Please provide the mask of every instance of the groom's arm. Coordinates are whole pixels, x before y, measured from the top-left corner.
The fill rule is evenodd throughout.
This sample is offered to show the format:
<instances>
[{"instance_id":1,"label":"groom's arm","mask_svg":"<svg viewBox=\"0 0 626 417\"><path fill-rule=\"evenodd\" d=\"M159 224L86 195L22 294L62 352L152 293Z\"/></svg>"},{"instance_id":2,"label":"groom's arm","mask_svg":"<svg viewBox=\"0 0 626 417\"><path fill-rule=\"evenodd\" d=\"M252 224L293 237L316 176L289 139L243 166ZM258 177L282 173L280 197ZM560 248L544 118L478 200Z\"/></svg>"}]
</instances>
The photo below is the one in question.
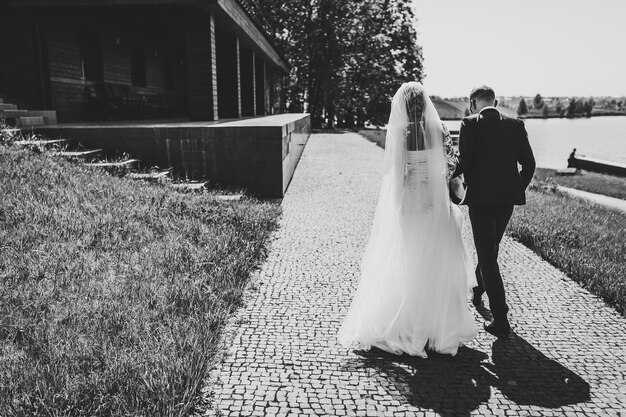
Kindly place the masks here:
<instances>
[{"instance_id":1,"label":"groom's arm","mask_svg":"<svg viewBox=\"0 0 626 417\"><path fill-rule=\"evenodd\" d=\"M453 174L453 178L467 172L467 169L472 165L474 146L475 141L473 137L471 128L469 127L470 121L464 118L461 123L459 135L459 161L456 169Z\"/></svg>"},{"instance_id":2,"label":"groom's arm","mask_svg":"<svg viewBox=\"0 0 626 417\"><path fill-rule=\"evenodd\" d=\"M521 130L522 140L520 152L518 160L522 168L520 172L524 188L528 187L533 177L536 165L536 164L532 149L530 145L527 132L524 125L523 121L520 120L521 126Z\"/></svg>"}]
</instances>

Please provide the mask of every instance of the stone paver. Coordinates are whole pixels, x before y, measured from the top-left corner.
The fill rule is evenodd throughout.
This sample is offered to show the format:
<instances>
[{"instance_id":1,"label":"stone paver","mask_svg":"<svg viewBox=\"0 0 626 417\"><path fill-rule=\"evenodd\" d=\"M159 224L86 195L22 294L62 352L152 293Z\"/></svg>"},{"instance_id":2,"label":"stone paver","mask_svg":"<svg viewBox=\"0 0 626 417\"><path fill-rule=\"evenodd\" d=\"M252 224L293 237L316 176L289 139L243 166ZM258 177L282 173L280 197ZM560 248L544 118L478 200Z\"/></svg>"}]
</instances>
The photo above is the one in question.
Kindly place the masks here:
<instances>
[{"instance_id":1,"label":"stone paver","mask_svg":"<svg viewBox=\"0 0 626 417\"><path fill-rule=\"evenodd\" d=\"M515 334L509 340L497 340L481 330L478 338L453 357L432 354L426 359L375 352L365 354L344 349L336 343L336 333L358 282L360 258L369 233L379 189L383 151L355 134L316 134L311 137L284 201L281 226L274 236L267 261L254 276L241 309L228 326L223 342L230 348L210 378L207 395L213 406L208 415L260 416L323 415L334 416L465 416L474 415L525 416L626 416L626 319L520 244L505 237L501 252L501 265L506 282ZM463 234L473 250L467 223Z\"/></svg>"}]
</instances>

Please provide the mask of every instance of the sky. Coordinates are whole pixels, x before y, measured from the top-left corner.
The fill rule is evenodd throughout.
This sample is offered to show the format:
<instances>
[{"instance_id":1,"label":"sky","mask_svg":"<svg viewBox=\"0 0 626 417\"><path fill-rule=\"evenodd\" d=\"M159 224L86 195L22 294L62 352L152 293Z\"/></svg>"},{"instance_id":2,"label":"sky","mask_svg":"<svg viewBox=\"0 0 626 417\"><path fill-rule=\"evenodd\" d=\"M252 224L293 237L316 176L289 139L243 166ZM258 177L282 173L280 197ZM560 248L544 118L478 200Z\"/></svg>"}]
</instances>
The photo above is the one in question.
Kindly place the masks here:
<instances>
[{"instance_id":1,"label":"sky","mask_svg":"<svg viewBox=\"0 0 626 417\"><path fill-rule=\"evenodd\" d=\"M491 86L498 96L533 96L538 93L545 97L556 96L626 96L626 0L413 0L417 19L418 43L422 46L426 78L422 81L429 94L445 97L467 96L473 87L484 84Z\"/></svg>"}]
</instances>

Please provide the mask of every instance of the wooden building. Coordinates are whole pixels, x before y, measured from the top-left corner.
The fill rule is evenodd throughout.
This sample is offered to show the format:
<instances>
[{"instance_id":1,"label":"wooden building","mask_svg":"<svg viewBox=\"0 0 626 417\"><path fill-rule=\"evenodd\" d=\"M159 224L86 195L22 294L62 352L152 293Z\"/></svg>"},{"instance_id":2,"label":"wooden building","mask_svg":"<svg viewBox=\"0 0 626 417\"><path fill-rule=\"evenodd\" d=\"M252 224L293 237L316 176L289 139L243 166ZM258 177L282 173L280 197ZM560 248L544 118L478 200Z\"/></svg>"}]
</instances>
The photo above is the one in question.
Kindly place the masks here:
<instances>
[{"instance_id":1,"label":"wooden building","mask_svg":"<svg viewBox=\"0 0 626 417\"><path fill-rule=\"evenodd\" d=\"M0 38L4 40L0 60L0 95L22 108L56 110L58 123L108 120L171 119L195 121L214 121L280 113L283 106L280 93L282 81L290 66L264 31L262 22L250 0L0 0Z\"/></svg>"},{"instance_id":2,"label":"wooden building","mask_svg":"<svg viewBox=\"0 0 626 417\"><path fill-rule=\"evenodd\" d=\"M290 68L265 31L263 23L252 0L0 0L0 34L3 44L0 60L0 119L51 138L67 138L73 146L103 150L108 155L127 153L140 160L140 168L161 167L171 169L175 177L210 181L214 184L245 189L251 194L271 198L282 197L290 182L310 133L310 119L308 114L282 114L281 85Z\"/></svg>"}]
</instances>

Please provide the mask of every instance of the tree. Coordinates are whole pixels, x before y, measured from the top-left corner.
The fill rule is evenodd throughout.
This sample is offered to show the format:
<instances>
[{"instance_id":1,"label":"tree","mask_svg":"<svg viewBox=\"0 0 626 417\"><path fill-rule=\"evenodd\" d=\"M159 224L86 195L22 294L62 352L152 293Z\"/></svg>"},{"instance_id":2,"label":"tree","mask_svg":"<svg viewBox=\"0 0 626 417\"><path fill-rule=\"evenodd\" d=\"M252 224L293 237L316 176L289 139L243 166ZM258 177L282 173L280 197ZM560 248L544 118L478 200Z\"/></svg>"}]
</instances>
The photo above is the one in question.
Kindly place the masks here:
<instances>
[{"instance_id":1,"label":"tree","mask_svg":"<svg viewBox=\"0 0 626 417\"><path fill-rule=\"evenodd\" d=\"M521 98L517 109L517 114L521 116L524 115L526 115L528 112L528 108L524 98Z\"/></svg>"},{"instance_id":2,"label":"tree","mask_svg":"<svg viewBox=\"0 0 626 417\"><path fill-rule=\"evenodd\" d=\"M555 112L559 115L561 114L562 108L561 103L559 99L557 99L556 107L555 108Z\"/></svg>"},{"instance_id":3,"label":"tree","mask_svg":"<svg viewBox=\"0 0 626 417\"><path fill-rule=\"evenodd\" d=\"M543 105L542 112L542 117L547 118L549 115L549 110L548 105Z\"/></svg>"},{"instance_id":4,"label":"tree","mask_svg":"<svg viewBox=\"0 0 626 417\"><path fill-rule=\"evenodd\" d=\"M295 0L263 0L258 2L259 9L266 24L266 30L273 36L278 47L283 51L292 67L285 85L284 91L287 110L293 112L303 112L306 106L311 115L313 125L320 126L322 114L320 103L328 99L325 94L331 94L336 91L337 81L334 72L343 66L341 52L344 33L346 15L350 10L343 5L326 0L313 1Z\"/></svg>"},{"instance_id":5,"label":"tree","mask_svg":"<svg viewBox=\"0 0 626 417\"><path fill-rule=\"evenodd\" d=\"M353 1L351 7L358 11L349 48L359 53L351 53L345 64L344 71L339 88L339 99L335 101L336 111L354 124L360 125L366 121L378 125L383 125L388 121L391 97L403 81L421 81L423 77L421 49L418 45L415 30L415 20L410 1L370 0L365 2Z\"/></svg>"},{"instance_id":6,"label":"tree","mask_svg":"<svg viewBox=\"0 0 626 417\"><path fill-rule=\"evenodd\" d=\"M572 98L569 103L567 110L567 116L568 118L575 117L577 105L575 98Z\"/></svg>"},{"instance_id":7,"label":"tree","mask_svg":"<svg viewBox=\"0 0 626 417\"><path fill-rule=\"evenodd\" d=\"M416 20L409 0L355 0L338 2L333 0L258 0L260 10L267 23L268 31L273 34L279 47L283 49L292 67L285 90L289 111L303 111L306 103L314 127L319 127L326 121L332 126L335 119L348 126L361 126L366 122L381 125L386 124L389 113L391 97L402 82L412 80L421 81L423 77L422 56L415 29Z\"/></svg>"},{"instance_id":8,"label":"tree","mask_svg":"<svg viewBox=\"0 0 626 417\"><path fill-rule=\"evenodd\" d=\"M585 101L583 105L583 110L586 117L591 117L591 115L593 108L595 104L593 98L589 98L591 99Z\"/></svg>"},{"instance_id":9,"label":"tree","mask_svg":"<svg viewBox=\"0 0 626 417\"><path fill-rule=\"evenodd\" d=\"M534 97L533 101L533 105L535 109L541 109L543 106L543 99L541 95L539 94L538 94Z\"/></svg>"}]
</instances>

